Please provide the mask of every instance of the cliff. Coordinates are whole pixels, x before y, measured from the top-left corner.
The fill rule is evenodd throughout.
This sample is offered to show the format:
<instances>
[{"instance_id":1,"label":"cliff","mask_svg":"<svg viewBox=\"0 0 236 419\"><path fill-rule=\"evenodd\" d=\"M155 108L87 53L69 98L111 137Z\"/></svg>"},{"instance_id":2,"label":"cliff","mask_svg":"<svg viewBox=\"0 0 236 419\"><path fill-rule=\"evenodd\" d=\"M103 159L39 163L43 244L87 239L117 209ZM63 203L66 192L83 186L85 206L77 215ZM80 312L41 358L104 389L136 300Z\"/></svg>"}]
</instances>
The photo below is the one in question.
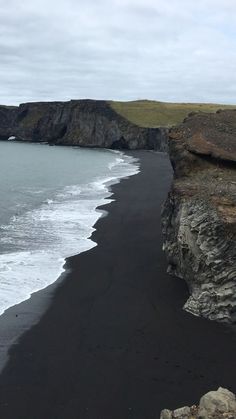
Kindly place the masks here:
<instances>
[{"instance_id":1,"label":"cliff","mask_svg":"<svg viewBox=\"0 0 236 419\"><path fill-rule=\"evenodd\" d=\"M188 285L190 296L184 307L188 311L193 314L203 316L209 319L227 322L236 322L236 182L236 110L219 111L215 114L192 114L178 127L169 131L169 149L170 157L174 171L174 180L163 210L162 216L164 241L163 246L168 258L169 272L185 280Z\"/></svg>"},{"instance_id":2,"label":"cliff","mask_svg":"<svg viewBox=\"0 0 236 419\"><path fill-rule=\"evenodd\" d=\"M164 128L146 128L140 127L129 121L115 111L108 102L104 101L86 100L73 100L69 102L48 102L28 103L22 104L18 107L8 107L0 106L0 139L5 140L12 136L19 140L30 141L37 141L47 142L51 144L70 145L76 145L90 147L101 147L119 149L153 149L161 151L166 151L167 147L167 130Z\"/></svg>"}]
</instances>

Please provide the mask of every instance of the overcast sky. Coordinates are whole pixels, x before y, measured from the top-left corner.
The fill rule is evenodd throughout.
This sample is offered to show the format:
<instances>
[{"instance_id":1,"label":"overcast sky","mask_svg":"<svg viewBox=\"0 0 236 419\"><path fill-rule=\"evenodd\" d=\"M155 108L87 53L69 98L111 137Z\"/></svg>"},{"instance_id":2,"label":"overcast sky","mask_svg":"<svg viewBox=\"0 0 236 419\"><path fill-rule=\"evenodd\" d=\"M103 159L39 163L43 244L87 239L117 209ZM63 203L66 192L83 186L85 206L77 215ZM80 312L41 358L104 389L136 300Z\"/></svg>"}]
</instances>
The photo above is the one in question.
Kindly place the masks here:
<instances>
[{"instance_id":1,"label":"overcast sky","mask_svg":"<svg viewBox=\"0 0 236 419\"><path fill-rule=\"evenodd\" d=\"M27 101L52 100L66 100L80 98L127 100L146 98L164 101L236 103L236 0L0 0L0 104L16 104Z\"/></svg>"}]
</instances>

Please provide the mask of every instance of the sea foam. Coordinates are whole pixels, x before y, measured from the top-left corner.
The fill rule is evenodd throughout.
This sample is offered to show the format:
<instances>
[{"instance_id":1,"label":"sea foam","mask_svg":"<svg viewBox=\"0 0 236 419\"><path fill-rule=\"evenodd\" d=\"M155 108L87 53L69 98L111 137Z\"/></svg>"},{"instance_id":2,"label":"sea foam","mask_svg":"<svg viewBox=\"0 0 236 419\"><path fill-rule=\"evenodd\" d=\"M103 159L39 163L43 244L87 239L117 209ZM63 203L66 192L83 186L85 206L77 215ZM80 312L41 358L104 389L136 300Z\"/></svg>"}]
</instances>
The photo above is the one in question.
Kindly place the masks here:
<instances>
[{"instance_id":1,"label":"sea foam","mask_svg":"<svg viewBox=\"0 0 236 419\"><path fill-rule=\"evenodd\" d=\"M31 294L44 288L56 281L64 270L65 258L91 249L97 244L90 239L96 221L102 216L102 211L97 210L97 207L112 202L112 195L109 186L118 182L123 178L139 173L139 167L137 160L116 151L117 155L114 161L108 165L107 176L98 177L88 184L64 187L53 199L46 199L39 208L34 209L19 215L14 215L8 224L0 226L1 232L0 243L7 245L8 250L0 255L0 314L10 307L30 298Z\"/></svg>"}]
</instances>

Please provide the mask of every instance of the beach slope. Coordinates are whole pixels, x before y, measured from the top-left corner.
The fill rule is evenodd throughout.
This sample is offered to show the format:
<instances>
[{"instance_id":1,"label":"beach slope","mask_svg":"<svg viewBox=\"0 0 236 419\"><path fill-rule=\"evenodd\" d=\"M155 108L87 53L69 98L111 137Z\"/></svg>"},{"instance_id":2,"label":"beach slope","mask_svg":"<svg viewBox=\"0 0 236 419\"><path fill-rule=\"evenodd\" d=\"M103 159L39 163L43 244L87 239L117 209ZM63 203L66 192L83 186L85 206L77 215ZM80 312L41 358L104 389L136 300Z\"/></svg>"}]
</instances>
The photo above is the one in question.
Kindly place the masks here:
<instances>
[{"instance_id":1,"label":"beach slope","mask_svg":"<svg viewBox=\"0 0 236 419\"><path fill-rule=\"evenodd\" d=\"M49 307L39 322L24 334L17 345L11 348L9 361L0 376L0 417L6 419L146 419L157 418L164 407L174 408L180 405L190 405L208 390L222 386L236 391L236 381L234 369L236 339L232 329L193 316L183 311L182 306L188 294L185 283L166 274L167 263L162 251L162 241L160 229L161 207L169 188L172 177L172 173L168 157L160 153L146 152L132 152L134 156L140 158L141 172L112 187L115 201L105 208L109 214L98 221L92 237L99 245L89 251L69 259L67 263L68 272L64 280L59 283Z\"/></svg>"}]
</instances>

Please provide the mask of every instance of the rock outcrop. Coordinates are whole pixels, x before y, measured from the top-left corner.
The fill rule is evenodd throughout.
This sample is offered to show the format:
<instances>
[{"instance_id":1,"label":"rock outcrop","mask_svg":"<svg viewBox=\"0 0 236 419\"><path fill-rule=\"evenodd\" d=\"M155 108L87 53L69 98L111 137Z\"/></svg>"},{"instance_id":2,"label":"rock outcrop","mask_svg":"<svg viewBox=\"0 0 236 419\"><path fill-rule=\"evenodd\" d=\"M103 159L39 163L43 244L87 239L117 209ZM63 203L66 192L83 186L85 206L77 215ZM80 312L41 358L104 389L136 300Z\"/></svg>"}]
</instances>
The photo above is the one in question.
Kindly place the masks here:
<instances>
[{"instance_id":1,"label":"rock outcrop","mask_svg":"<svg viewBox=\"0 0 236 419\"><path fill-rule=\"evenodd\" d=\"M212 320L231 322L236 322L236 110L230 111L219 111L215 114L201 114L190 115L181 126L172 129L169 134L169 147L170 157L174 171L174 180L162 213L164 242L163 246L168 258L169 272L185 280L188 285L190 296L184 307L188 311L196 315L200 315Z\"/></svg>"},{"instance_id":2,"label":"rock outcrop","mask_svg":"<svg viewBox=\"0 0 236 419\"><path fill-rule=\"evenodd\" d=\"M217 391L211 391L206 394L201 398L198 406L195 405L190 407L185 406L185 407L177 409L173 411L166 409L161 412L160 419L236 419L236 399L234 394L228 390L220 387Z\"/></svg>"},{"instance_id":3,"label":"rock outcrop","mask_svg":"<svg viewBox=\"0 0 236 419\"><path fill-rule=\"evenodd\" d=\"M5 140L14 135L17 140L47 142L51 144L70 145L76 145L90 147L101 147L119 149L153 149L161 151L167 151L167 130L164 128L142 128L132 123L114 111L107 101L81 100L73 100L69 102L48 102L28 103L22 104L18 107L8 107L0 106L0 139Z\"/></svg>"}]
</instances>

